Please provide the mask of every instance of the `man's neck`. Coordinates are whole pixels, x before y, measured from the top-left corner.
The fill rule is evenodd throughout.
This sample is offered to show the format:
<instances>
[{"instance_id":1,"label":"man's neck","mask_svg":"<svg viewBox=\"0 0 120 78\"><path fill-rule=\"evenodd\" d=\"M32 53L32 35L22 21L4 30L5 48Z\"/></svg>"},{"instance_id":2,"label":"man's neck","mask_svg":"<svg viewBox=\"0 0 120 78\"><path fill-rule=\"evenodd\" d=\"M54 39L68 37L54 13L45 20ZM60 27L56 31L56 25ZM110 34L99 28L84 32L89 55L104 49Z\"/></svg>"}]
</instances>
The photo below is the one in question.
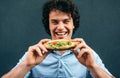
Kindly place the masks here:
<instances>
[{"instance_id":1,"label":"man's neck","mask_svg":"<svg viewBox=\"0 0 120 78\"><path fill-rule=\"evenodd\" d=\"M62 55L68 50L62 50L64 51L56 51L56 53L60 54L58 55Z\"/></svg>"}]
</instances>

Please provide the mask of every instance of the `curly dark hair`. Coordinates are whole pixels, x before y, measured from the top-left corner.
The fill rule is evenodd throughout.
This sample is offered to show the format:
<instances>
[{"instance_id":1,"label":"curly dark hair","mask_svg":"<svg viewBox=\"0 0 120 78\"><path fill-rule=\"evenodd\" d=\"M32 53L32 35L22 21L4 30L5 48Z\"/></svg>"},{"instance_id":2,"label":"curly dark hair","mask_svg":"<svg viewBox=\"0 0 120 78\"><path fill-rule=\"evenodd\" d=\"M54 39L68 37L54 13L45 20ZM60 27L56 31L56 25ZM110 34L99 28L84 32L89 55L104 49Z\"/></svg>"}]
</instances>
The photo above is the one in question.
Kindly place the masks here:
<instances>
[{"instance_id":1,"label":"curly dark hair","mask_svg":"<svg viewBox=\"0 0 120 78\"><path fill-rule=\"evenodd\" d=\"M78 27L79 27L80 17L80 16L77 6L74 4L73 3L71 0L51 0L47 2L43 5L43 10L42 15L43 13L42 17L42 21L45 29L48 34L50 35L49 24L49 15L50 11L55 10L59 10L66 13L71 14L71 16L73 19L74 24L75 28L74 27L73 34Z\"/></svg>"}]
</instances>

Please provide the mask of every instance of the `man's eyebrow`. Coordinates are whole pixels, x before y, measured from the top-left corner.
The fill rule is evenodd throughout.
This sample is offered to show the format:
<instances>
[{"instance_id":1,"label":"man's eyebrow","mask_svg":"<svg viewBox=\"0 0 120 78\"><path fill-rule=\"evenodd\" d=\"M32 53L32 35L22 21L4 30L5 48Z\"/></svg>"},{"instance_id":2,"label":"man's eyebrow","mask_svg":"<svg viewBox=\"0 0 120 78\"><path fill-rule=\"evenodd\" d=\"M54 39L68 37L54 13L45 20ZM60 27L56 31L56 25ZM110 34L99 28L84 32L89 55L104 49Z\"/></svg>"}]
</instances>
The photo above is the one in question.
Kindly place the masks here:
<instances>
[{"instance_id":1,"label":"man's eyebrow","mask_svg":"<svg viewBox=\"0 0 120 78\"><path fill-rule=\"evenodd\" d=\"M57 20L57 18L51 18L51 20Z\"/></svg>"},{"instance_id":2,"label":"man's eyebrow","mask_svg":"<svg viewBox=\"0 0 120 78\"><path fill-rule=\"evenodd\" d=\"M71 18L65 18L67 19L63 19L66 20L71 20Z\"/></svg>"},{"instance_id":3,"label":"man's eyebrow","mask_svg":"<svg viewBox=\"0 0 120 78\"><path fill-rule=\"evenodd\" d=\"M71 20L73 18L71 17L67 18L64 20Z\"/></svg>"},{"instance_id":4,"label":"man's eyebrow","mask_svg":"<svg viewBox=\"0 0 120 78\"><path fill-rule=\"evenodd\" d=\"M53 21L58 19L51 19Z\"/></svg>"},{"instance_id":5,"label":"man's eyebrow","mask_svg":"<svg viewBox=\"0 0 120 78\"><path fill-rule=\"evenodd\" d=\"M71 20L73 18L71 17L67 17L69 18L65 18L62 20ZM59 21L59 20L54 18L52 19L50 20L52 21Z\"/></svg>"}]
</instances>

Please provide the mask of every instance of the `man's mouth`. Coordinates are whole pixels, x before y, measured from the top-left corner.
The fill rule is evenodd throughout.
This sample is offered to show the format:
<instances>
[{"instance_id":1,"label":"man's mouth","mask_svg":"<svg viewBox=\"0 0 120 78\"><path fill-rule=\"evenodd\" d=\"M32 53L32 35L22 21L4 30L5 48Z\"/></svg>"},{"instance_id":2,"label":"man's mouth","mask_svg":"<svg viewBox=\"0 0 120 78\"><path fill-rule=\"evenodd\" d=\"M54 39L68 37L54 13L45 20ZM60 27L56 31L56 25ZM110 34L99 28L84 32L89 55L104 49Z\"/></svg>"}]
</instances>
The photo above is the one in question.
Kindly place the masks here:
<instances>
[{"instance_id":1,"label":"man's mouth","mask_svg":"<svg viewBox=\"0 0 120 78\"><path fill-rule=\"evenodd\" d=\"M66 31L64 32L55 32L55 35L59 37L64 37L69 33Z\"/></svg>"},{"instance_id":2,"label":"man's mouth","mask_svg":"<svg viewBox=\"0 0 120 78\"><path fill-rule=\"evenodd\" d=\"M56 35L63 35L67 34L67 32L55 32Z\"/></svg>"}]
</instances>

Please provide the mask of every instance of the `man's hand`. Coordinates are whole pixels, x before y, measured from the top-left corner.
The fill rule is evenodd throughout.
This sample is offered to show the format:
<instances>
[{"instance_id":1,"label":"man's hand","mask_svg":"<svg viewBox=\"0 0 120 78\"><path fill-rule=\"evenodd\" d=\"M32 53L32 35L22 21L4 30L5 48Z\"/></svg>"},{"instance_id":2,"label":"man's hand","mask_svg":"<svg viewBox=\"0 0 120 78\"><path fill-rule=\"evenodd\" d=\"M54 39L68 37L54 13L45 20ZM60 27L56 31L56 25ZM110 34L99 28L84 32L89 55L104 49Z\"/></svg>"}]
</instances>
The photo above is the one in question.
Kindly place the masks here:
<instances>
[{"instance_id":1,"label":"man's hand","mask_svg":"<svg viewBox=\"0 0 120 78\"><path fill-rule=\"evenodd\" d=\"M86 44L84 40L80 38L75 38L77 39L73 39L73 41L77 42L81 42L71 51L73 51L80 63L81 63L87 67L87 68L92 66L96 64L94 60L93 54L93 50ZM77 51L80 49L80 52Z\"/></svg>"},{"instance_id":2,"label":"man's hand","mask_svg":"<svg viewBox=\"0 0 120 78\"><path fill-rule=\"evenodd\" d=\"M72 50L79 61L81 63L88 68L95 78L115 78L115 77L110 75L105 71L98 65L97 64L94 59L93 52L93 50L86 44L84 40L80 38L75 38L77 39L73 39L73 41L81 42ZM80 51L81 52L78 51L79 49Z\"/></svg>"},{"instance_id":3,"label":"man's hand","mask_svg":"<svg viewBox=\"0 0 120 78\"><path fill-rule=\"evenodd\" d=\"M6 74L1 77L4 78L24 78L24 77L29 70L31 70L31 68L40 63L41 63L48 54L50 52L43 46L43 42L44 43L48 41L50 40L48 39L44 39L42 40L37 44L29 47L29 49L28 49L25 61L22 62L16 67L12 70Z\"/></svg>"},{"instance_id":4,"label":"man's hand","mask_svg":"<svg viewBox=\"0 0 120 78\"><path fill-rule=\"evenodd\" d=\"M25 62L26 60L27 65L32 67L42 62L47 55L48 55L49 51L45 48L43 44L51 39L42 39L38 44L31 46L28 48L26 59Z\"/></svg>"}]
</instances>

